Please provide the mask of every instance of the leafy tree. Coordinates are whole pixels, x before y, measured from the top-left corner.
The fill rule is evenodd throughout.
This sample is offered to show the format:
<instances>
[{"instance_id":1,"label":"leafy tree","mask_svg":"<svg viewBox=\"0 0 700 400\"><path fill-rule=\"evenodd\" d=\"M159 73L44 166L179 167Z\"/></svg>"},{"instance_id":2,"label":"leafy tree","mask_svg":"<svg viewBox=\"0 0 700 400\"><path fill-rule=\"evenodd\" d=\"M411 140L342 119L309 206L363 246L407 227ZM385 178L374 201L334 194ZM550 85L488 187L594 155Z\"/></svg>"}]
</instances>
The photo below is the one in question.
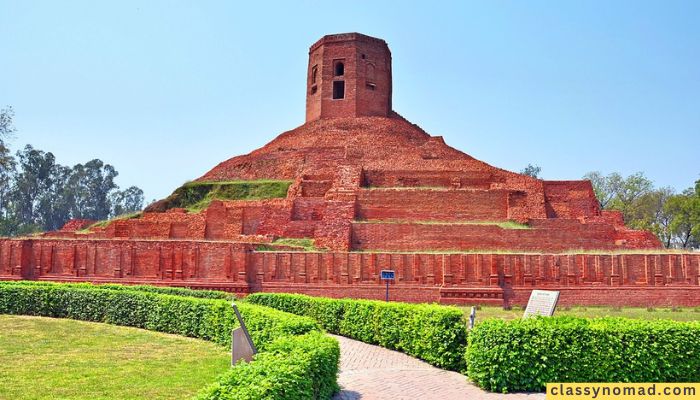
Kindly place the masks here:
<instances>
[{"instance_id":1,"label":"leafy tree","mask_svg":"<svg viewBox=\"0 0 700 400\"><path fill-rule=\"evenodd\" d=\"M597 198L602 209L612 209L622 211L626 222L631 223L638 218L643 211L644 203L641 199L645 196L649 195L653 190L653 182L645 177L643 173L639 172L624 178L618 173L612 173L608 176L604 176L599 172L595 171L584 175L584 179L590 180Z\"/></svg>"},{"instance_id":2,"label":"leafy tree","mask_svg":"<svg viewBox=\"0 0 700 400\"><path fill-rule=\"evenodd\" d=\"M11 154L6 142L13 135L16 130L13 124L14 112L11 106L0 110L0 224L9 217L7 210L9 203L9 198L11 191L11 185L15 168L15 161ZM0 228L0 233L2 233L2 228Z\"/></svg>"},{"instance_id":3,"label":"leafy tree","mask_svg":"<svg viewBox=\"0 0 700 400\"><path fill-rule=\"evenodd\" d=\"M595 171L586 174L583 178L591 181L595 194L600 204L601 208L606 209L611 201L615 198L620 189L623 184L624 180L619 173L612 173L606 177L599 172Z\"/></svg>"},{"instance_id":4,"label":"leafy tree","mask_svg":"<svg viewBox=\"0 0 700 400\"><path fill-rule=\"evenodd\" d=\"M668 200L674 196L674 190L668 186L663 188L654 189L640 196L633 202L633 206L628 208L627 212L628 224L631 228L648 230L656 234L666 247L671 247L673 239L673 235L671 231L671 223L673 216L665 206Z\"/></svg>"},{"instance_id":5,"label":"leafy tree","mask_svg":"<svg viewBox=\"0 0 700 400\"><path fill-rule=\"evenodd\" d=\"M22 222L26 224L44 226L44 216L53 212L51 202L59 191L56 186L60 186L63 182L56 182L64 176L56 162L53 154L34 149L31 145L27 145L23 150L17 153L19 170L15 179L13 198L14 211Z\"/></svg>"},{"instance_id":6,"label":"leafy tree","mask_svg":"<svg viewBox=\"0 0 700 400\"><path fill-rule=\"evenodd\" d=\"M541 169L542 168L537 165L528 164L525 168L520 171L520 173L534 178L539 178L539 174L541 173Z\"/></svg>"},{"instance_id":7,"label":"leafy tree","mask_svg":"<svg viewBox=\"0 0 700 400\"><path fill-rule=\"evenodd\" d=\"M112 203L113 207L112 216L117 216L143 210L144 198L143 190L135 186L132 186L122 191L117 191L112 194Z\"/></svg>"},{"instance_id":8,"label":"leafy tree","mask_svg":"<svg viewBox=\"0 0 700 400\"><path fill-rule=\"evenodd\" d=\"M695 188L688 189L681 194L675 194L671 187L654 188L653 182L647 178L641 173L637 173L624 178L619 173L612 173L606 176L598 172L590 172L583 177L590 180L602 208L622 211L624 219L627 225L632 228L648 230L656 234L666 247L695 248L700 247L700 180L696 181Z\"/></svg>"},{"instance_id":9,"label":"leafy tree","mask_svg":"<svg viewBox=\"0 0 700 400\"><path fill-rule=\"evenodd\" d=\"M130 212L140 210L143 205L143 191L134 186L120 192L115 180L118 174L114 167L97 159L70 168L57 163L54 154L35 149L30 145L17 152L15 160L5 143L16 131L13 124L14 113L11 107L0 110L0 236L24 234L44 230L57 230L72 218L105 219L117 212Z\"/></svg>"},{"instance_id":10,"label":"leafy tree","mask_svg":"<svg viewBox=\"0 0 700 400\"><path fill-rule=\"evenodd\" d=\"M99 220L108 218L112 210L111 197L111 192L118 188L114 181L118 173L110 164L104 164L100 159L95 159L83 164L79 164L74 166L68 179L68 192L73 198L68 202L72 205L71 214L74 218L79 218Z\"/></svg>"},{"instance_id":11,"label":"leafy tree","mask_svg":"<svg viewBox=\"0 0 700 400\"><path fill-rule=\"evenodd\" d=\"M664 207L666 212L671 215L671 219L669 228L672 235L672 243L675 247L686 248L696 248L700 247L700 180L698 180L694 188L688 189L681 194L669 198Z\"/></svg>"}]
</instances>

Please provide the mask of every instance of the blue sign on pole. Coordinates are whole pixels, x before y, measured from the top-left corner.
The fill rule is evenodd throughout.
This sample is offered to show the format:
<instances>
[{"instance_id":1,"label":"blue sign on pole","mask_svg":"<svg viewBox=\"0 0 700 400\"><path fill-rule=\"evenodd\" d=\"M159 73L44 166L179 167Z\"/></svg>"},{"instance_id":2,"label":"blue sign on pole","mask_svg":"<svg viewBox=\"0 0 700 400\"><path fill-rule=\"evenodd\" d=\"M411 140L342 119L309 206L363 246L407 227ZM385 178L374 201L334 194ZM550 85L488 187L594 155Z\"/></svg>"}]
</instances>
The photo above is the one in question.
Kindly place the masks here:
<instances>
[{"instance_id":1,"label":"blue sign on pole","mask_svg":"<svg viewBox=\"0 0 700 400\"><path fill-rule=\"evenodd\" d=\"M391 281L395 280L395 272L392 270L381 270L380 275L381 280L384 280L386 284L386 298L385 296L387 303L389 300L389 281Z\"/></svg>"},{"instance_id":2,"label":"blue sign on pole","mask_svg":"<svg viewBox=\"0 0 700 400\"><path fill-rule=\"evenodd\" d=\"M382 270L380 274L382 280L395 280L395 272L391 270Z\"/></svg>"}]
</instances>

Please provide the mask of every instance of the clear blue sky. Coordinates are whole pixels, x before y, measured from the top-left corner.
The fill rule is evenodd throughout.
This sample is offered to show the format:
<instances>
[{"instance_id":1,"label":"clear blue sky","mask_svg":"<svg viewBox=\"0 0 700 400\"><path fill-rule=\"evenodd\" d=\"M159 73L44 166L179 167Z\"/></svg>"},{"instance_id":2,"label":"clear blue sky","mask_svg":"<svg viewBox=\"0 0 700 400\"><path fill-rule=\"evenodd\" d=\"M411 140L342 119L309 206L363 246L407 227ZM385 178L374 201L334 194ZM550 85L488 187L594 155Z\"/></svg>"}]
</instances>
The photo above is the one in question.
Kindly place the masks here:
<instances>
[{"instance_id":1,"label":"clear blue sky","mask_svg":"<svg viewBox=\"0 0 700 400\"><path fill-rule=\"evenodd\" d=\"M544 179L577 179L590 170L628 174L643 170L657 185L685 189L700 177L700 1L523 1L443 2L312 1L300 2L166 1L0 1L0 106L14 106L18 133L11 146L16 150L27 143L55 154L61 163L71 165L98 157L118 168L120 186L139 185L150 199L164 197L184 181L198 177L219 162L263 145L280 133L304 123L305 79L308 47L324 34L355 31L386 39L393 53L394 109L433 135L443 135L447 143L495 166L518 171L530 162L540 165Z\"/></svg>"}]
</instances>

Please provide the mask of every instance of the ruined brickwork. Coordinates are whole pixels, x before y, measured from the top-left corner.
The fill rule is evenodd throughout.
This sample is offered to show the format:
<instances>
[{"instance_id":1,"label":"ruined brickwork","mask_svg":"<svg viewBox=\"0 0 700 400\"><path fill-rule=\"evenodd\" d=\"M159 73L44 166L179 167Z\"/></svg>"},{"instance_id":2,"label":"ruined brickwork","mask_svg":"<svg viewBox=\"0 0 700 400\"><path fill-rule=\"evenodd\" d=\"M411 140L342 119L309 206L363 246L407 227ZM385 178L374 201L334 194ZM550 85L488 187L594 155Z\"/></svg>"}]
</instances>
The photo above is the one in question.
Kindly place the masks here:
<instances>
[{"instance_id":1,"label":"ruined brickwork","mask_svg":"<svg viewBox=\"0 0 700 400\"><path fill-rule=\"evenodd\" d=\"M4 279L37 279L42 280L141 283L221 289L243 294L255 291L295 292L335 297L360 297L381 299L384 295L384 285L379 278L380 269L396 270L397 281L390 288L394 300L454 303L479 303L502 304L504 300L523 305L533 288L561 290L563 304L604 304L646 306L671 305L697 306L700 298L700 254L497 254L491 253L469 254L298 252L283 251L269 252L253 251L254 245L221 241L192 241L118 239L40 240L4 240L0 245L0 276Z\"/></svg>"},{"instance_id":2,"label":"ruined brickwork","mask_svg":"<svg viewBox=\"0 0 700 400\"><path fill-rule=\"evenodd\" d=\"M441 137L430 135L391 110L391 54L385 41L355 33L326 36L309 48L306 123L280 135L259 150L224 161L197 180L204 182L269 179L292 180L286 198L249 201L216 200L202 212L148 209L140 218L116 220L104 226L85 229L90 221L73 221L61 230L30 239L0 240L0 279L35 279L109 281L220 288L245 293L256 291L290 291L321 295L380 298L383 294L378 271L392 268L399 274L393 294L398 300L458 303L489 302L525 302L532 288L556 288L562 291L562 302L588 304L661 304L700 305L699 254L661 253L661 244L651 232L627 229L620 213L601 210L589 181L544 181L491 166L447 145ZM274 244L277 238L310 238L322 252L292 252L293 248Z\"/></svg>"},{"instance_id":3,"label":"ruined brickwork","mask_svg":"<svg viewBox=\"0 0 700 400\"><path fill-rule=\"evenodd\" d=\"M391 55L387 45L383 40L355 33L327 35L310 47L307 83L307 103L306 122L322 118L373 116L389 117L391 109Z\"/></svg>"}]
</instances>

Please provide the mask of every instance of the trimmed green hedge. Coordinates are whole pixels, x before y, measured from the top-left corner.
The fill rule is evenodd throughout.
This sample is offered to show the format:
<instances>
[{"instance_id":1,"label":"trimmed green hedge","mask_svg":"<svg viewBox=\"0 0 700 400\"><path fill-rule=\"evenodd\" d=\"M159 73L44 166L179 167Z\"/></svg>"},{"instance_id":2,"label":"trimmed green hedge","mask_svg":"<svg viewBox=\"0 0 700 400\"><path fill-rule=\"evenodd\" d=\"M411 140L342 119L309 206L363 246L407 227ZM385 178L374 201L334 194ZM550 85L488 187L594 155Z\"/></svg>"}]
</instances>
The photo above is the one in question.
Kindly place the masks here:
<instances>
[{"instance_id":1,"label":"trimmed green hedge","mask_svg":"<svg viewBox=\"0 0 700 400\"><path fill-rule=\"evenodd\" d=\"M700 322L680 322L664 320L652 321L612 318L589 319L569 317L551 317L506 321L493 319L482 322L470 332L467 353L468 377L484 389L501 392L512 391L543 391L549 382L700 382Z\"/></svg>"},{"instance_id":2,"label":"trimmed green hedge","mask_svg":"<svg viewBox=\"0 0 700 400\"><path fill-rule=\"evenodd\" d=\"M126 290L183 296L214 299L232 299L236 297L233 294L221 291L213 290L196 290L187 288L175 287L139 285L127 285L107 283L103 284L93 284L88 282L72 283L62 283L47 281L37 281L20 280L16 281L0 281L0 285L5 284L39 286L54 286L58 285L76 287L85 287L101 289L120 290Z\"/></svg>"},{"instance_id":3,"label":"trimmed green hedge","mask_svg":"<svg viewBox=\"0 0 700 400\"><path fill-rule=\"evenodd\" d=\"M77 285L0 285L0 313L66 318L128 326L210 340L223 345L230 345L231 331L237 324L230 303L224 300L206 299L124 290L116 290ZM298 335L319 329L318 324L310 318L300 317L265 307L241 303L238 307L245 320L253 341L262 348L275 338L286 335Z\"/></svg>"},{"instance_id":4,"label":"trimmed green hedge","mask_svg":"<svg viewBox=\"0 0 700 400\"><path fill-rule=\"evenodd\" d=\"M217 382L201 392L197 398L199 400L229 399L256 399L263 400L296 399L300 400L313 399L329 399L338 390L337 377L340 352L338 342L332 338L319 332L312 332L305 335L284 337L273 342L264 353L260 353L252 363L240 364L219 378Z\"/></svg>"},{"instance_id":5,"label":"trimmed green hedge","mask_svg":"<svg viewBox=\"0 0 700 400\"><path fill-rule=\"evenodd\" d=\"M459 371L465 370L464 353L466 346L466 324L462 311L454 307L365 300L320 298L296 294L266 293L256 293L248 296L245 302L272 307L283 311L312 317L328 331L365 342L404 352L439 367Z\"/></svg>"},{"instance_id":6,"label":"trimmed green hedge","mask_svg":"<svg viewBox=\"0 0 700 400\"><path fill-rule=\"evenodd\" d=\"M129 326L209 340L230 347L232 329L237 325L230 302L226 300L177 296L130 289L130 285L116 288L78 284L8 283L0 284L0 314L15 314L67 318ZM220 377L217 383L203 391L203 399L255 399L259 398L280 399L328 399L337 389L337 377L339 350L337 341L322 334L318 323L312 319L253 304L239 303L238 307L259 353L251 363L241 363Z\"/></svg>"}]
</instances>

